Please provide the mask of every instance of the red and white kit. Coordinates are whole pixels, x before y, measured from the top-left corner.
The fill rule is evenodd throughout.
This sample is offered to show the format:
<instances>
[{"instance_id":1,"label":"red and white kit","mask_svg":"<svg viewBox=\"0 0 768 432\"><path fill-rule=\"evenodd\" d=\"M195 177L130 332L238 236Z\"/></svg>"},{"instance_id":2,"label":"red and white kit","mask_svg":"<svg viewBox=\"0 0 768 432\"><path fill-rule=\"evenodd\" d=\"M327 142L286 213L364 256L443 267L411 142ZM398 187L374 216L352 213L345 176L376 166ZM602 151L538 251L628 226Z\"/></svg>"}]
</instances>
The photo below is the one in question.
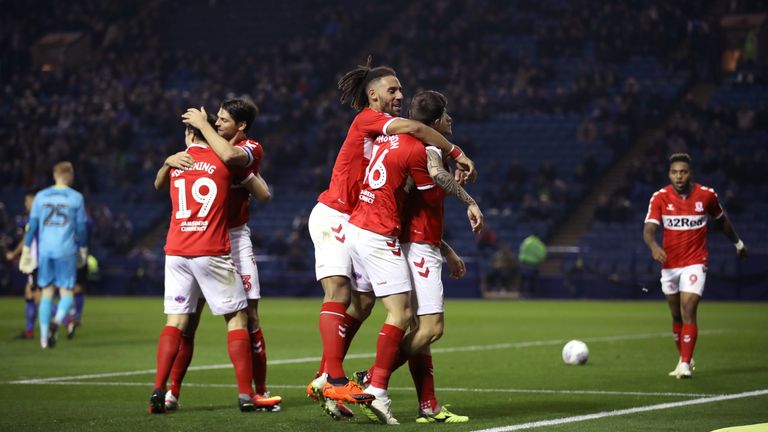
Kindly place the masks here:
<instances>
[{"instance_id":1,"label":"red and white kit","mask_svg":"<svg viewBox=\"0 0 768 432\"><path fill-rule=\"evenodd\" d=\"M257 299L261 298L257 265L250 236L251 232L247 224L250 219L250 214L248 206L250 194L242 185L254 176L259 174L260 162L263 158L263 146L251 139L247 138L234 145L243 149L249 157L249 164L244 168L234 169L237 177L242 176L246 177L241 181L234 178L231 187L229 201L229 215L228 222L231 245L231 255L242 281L248 299Z\"/></svg>"},{"instance_id":2,"label":"red and white kit","mask_svg":"<svg viewBox=\"0 0 768 432\"><path fill-rule=\"evenodd\" d=\"M424 315L444 312L443 286L441 277L441 273L443 261L440 249L443 233L443 227L445 191L439 187L435 187L425 190L411 192L406 201L403 219L403 229L400 239L411 273L414 291L412 297L413 309L417 315ZM427 146L426 151L433 151L442 156L441 150L433 146Z\"/></svg>"},{"instance_id":3,"label":"red and white kit","mask_svg":"<svg viewBox=\"0 0 768 432\"><path fill-rule=\"evenodd\" d=\"M355 118L350 127L346 138L339 152L334 166L329 188L318 197L318 203L313 209L309 217L308 226L315 250L316 276L317 281L330 276L347 276L354 282L368 285L366 281L356 280L350 257L345 244L347 237L347 221L357 203L363 177L372 153L374 140L379 136L387 134L387 128L397 117L365 108Z\"/></svg>"},{"instance_id":4,"label":"red and white kit","mask_svg":"<svg viewBox=\"0 0 768 432\"><path fill-rule=\"evenodd\" d=\"M401 220L406 194L403 188L410 174L417 188L422 191L435 187L426 167L426 152L423 143L409 135L394 135L377 137L370 162L366 168L358 203L350 218L348 246L355 268L368 278L377 297L409 291L411 289L409 268L400 248Z\"/></svg>"},{"instance_id":5,"label":"red and white kit","mask_svg":"<svg viewBox=\"0 0 768 432\"><path fill-rule=\"evenodd\" d=\"M704 287L708 254L706 246L707 216L718 219L725 214L714 190L695 183L688 196L679 196L671 184L655 193L651 198L645 222L660 225L664 228L663 247L668 259L663 263L661 280L663 292L668 295L682 291L702 295Z\"/></svg>"},{"instance_id":6,"label":"red and white kit","mask_svg":"<svg viewBox=\"0 0 768 432\"><path fill-rule=\"evenodd\" d=\"M230 257L230 246L227 220L228 216L227 200L233 173L209 147L191 143L187 151L195 160L193 167L187 170L174 169L169 172L172 207L171 220L165 248L166 255L165 272L165 296L164 305L166 314L179 314L195 312L198 298L202 293L216 316L242 310L247 304L242 284Z\"/></svg>"}]
</instances>

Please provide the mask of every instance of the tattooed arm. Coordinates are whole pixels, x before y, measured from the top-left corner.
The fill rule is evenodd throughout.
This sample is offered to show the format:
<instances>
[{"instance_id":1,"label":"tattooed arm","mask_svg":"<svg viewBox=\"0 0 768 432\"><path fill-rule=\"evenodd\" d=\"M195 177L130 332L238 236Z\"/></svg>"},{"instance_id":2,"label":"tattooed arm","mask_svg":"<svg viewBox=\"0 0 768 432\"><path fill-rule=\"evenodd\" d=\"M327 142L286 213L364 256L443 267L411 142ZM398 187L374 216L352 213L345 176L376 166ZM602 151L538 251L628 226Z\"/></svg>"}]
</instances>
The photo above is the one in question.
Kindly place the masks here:
<instances>
[{"instance_id":1,"label":"tattooed arm","mask_svg":"<svg viewBox=\"0 0 768 432\"><path fill-rule=\"evenodd\" d=\"M475 201L444 167L441 155L435 151L427 150L427 165L428 171L434 182L444 190L448 195L452 195L467 205L467 213L473 232L478 232L482 230L483 226L483 215Z\"/></svg>"}]
</instances>

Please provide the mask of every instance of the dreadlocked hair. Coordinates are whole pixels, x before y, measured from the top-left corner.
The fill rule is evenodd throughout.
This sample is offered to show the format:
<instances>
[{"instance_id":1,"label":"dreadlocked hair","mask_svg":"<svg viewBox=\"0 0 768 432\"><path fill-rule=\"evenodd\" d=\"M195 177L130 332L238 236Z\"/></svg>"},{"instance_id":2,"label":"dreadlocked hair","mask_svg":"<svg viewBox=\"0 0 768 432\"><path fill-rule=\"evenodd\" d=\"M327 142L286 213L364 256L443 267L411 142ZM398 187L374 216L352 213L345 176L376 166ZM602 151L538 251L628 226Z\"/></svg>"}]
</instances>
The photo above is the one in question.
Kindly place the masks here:
<instances>
[{"instance_id":1,"label":"dreadlocked hair","mask_svg":"<svg viewBox=\"0 0 768 432\"><path fill-rule=\"evenodd\" d=\"M360 65L354 69L346 73L338 82L337 86L341 92L340 101L344 104L348 104L355 110L360 111L368 105L368 101L367 90L370 83L380 78L387 76L396 76L395 72L392 68L385 66L371 67L372 56L368 55L366 65Z\"/></svg>"}]
</instances>

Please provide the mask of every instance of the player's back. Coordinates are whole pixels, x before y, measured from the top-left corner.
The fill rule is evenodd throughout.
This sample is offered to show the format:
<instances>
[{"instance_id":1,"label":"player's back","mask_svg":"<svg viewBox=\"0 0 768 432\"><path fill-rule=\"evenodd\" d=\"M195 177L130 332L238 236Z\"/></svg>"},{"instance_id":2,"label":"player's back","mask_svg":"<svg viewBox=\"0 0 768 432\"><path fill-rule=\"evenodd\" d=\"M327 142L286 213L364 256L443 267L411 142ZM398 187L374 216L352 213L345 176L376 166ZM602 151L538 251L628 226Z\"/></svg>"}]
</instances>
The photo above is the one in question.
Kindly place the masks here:
<instances>
[{"instance_id":1,"label":"player's back","mask_svg":"<svg viewBox=\"0 0 768 432\"><path fill-rule=\"evenodd\" d=\"M387 126L399 117L393 117L388 114L375 111L369 108L364 108L355 118L350 126L349 130L335 161L329 188L318 197L318 201L343 213L350 214L356 205L363 175L371 155L374 140L379 136L386 133Z\"/></svg>"},{"instance_id":2,"label":"player's back","mask_svg":"<svg viewBox=\"0 0 768 432\"><path fill-rule=\"evenodd\" d=\"M401 218L406 195L404 188L408 175L412 177L417 188L425 190L434 186L426 168L426 155L423 143L409 135L383 136L377 138L371 161L366 169L358 203L349 221L358 227L384 235L395 237L399 236L401 231Z\"/></svg>"},{"instance_id":3,"label":"player's back","mask_svg":"<svg viewBox=\"0 0 768 432\"><path fill-rule=\"evenodd\" d=\"M66 186L51 186L39 192L34 199L30 217L39 219L38 238L38 254L43 257L50 257L55 258L75 254L77 250L76 235L77 224L85 222L84 200L81 194L73 189Z\"/></svg>"},{"instance_id":4,"label":"player's back","mask_svg":"<svg viewBox=\"0 0 768 432\"><path fill-rule=\"evenodd\" d=\"M209 147L197 144L191 144L187 152L194 158L195 162L191 169L184 170L174 169L170 171L170 194L172 202L172 215L165 248L166 255L181 256L215 256L228 254L230 250L228 227L228 208L227 204L231 180L231 171Z\"/></svg>"}]
</instances>

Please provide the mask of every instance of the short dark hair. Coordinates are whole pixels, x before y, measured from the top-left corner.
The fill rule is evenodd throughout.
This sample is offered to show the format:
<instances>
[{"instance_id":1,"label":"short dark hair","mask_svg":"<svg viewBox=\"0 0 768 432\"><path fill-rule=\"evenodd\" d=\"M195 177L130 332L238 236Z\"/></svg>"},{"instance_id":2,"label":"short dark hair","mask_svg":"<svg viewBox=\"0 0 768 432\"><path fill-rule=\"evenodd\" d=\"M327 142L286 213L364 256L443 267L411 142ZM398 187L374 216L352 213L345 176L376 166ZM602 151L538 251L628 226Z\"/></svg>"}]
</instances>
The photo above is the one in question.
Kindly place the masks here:
<instances>
[{"instance_id":1,"label":"short dark hair","mask_svg":"<svg viewBox=\"0 0 768 432\"><path fill-rule=\"evenodd\" d=\"M200 140L205 141L205 138L201 131L198 128L188 125L187 130L191 131L196 139ZM215 130L216 128L215 124L217 120L217 116L211 113L207 113L207 121Z\"/></svg>"},{"instance_id":2,"label":"short dark hair","mask_svg":"<svg viewBox=\"0 0 768 432\"><path fill-rule=\"evenodd\" d=\"M692 161L692 160L689 154L685 153L675 153L670 156L669 161L670 166L672 163L679 162L684 162L688 164L689 165L691 165Z\"/></svg>"},{"instance_id":3,"label":"short dark hair","mask_svg":"<svg viewBox=\"0 0 768 432\"><path fill-rule=\"evenodd\" d=\"M436 91L429 90L420 92L413 97L410 106L410 118L428 125L432 125L436 120L440 119L445 111L448 102L446 96Z\"/></svg>"},{"instance_id":4,"label":"short dark hair","mask_svg":"<svg viewBox=\"0 0 768 432\"><path fill-rule=\"evenodd\" d=\"M239 99L231 99L224 101L221 105L221 109L227 111L236 123L242 122L246 122L245 131L247 132L253 123L258 112L258 108L254 103L247 100L237 98Z\"/></svg>"},{"instance_id":5,"label":"short dark hair","mask_svg":"<svg viewBox=\"0 0 768 432\"><path fill-rule=\"evenodd\" d=\"M368 105L367 89L369 84L374 81L386 76L397 76L393 68L386 66L379 66L371 69L372 58L369 54L365 65L360 65L345 74L337 83L338 88L341 92L340 101L344 104L349 103L352 108L359 111Z\"/></svg>"}]
</instances>

